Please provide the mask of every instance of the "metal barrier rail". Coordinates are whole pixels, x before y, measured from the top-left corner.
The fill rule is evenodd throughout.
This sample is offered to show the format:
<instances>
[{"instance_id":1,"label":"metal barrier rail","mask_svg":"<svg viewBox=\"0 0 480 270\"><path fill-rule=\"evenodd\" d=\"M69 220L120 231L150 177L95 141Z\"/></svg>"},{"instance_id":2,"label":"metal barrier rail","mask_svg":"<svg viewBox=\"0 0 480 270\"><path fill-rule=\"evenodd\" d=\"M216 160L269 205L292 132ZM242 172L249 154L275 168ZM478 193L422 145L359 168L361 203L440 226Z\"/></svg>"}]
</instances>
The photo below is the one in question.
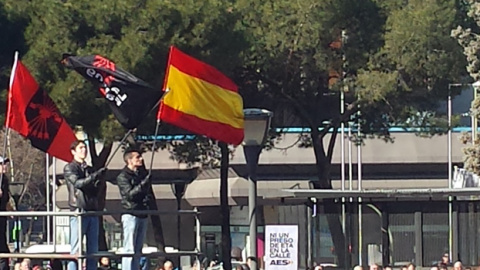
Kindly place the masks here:
<instances>
[{"instance_id":1,"label":"metal barrier rail","mask_svg":"<svg viewBox=\"0 0 480 270\"><path fill-rule=\"evenodd\" d=\"M181 251L179 252L161 252L143 253L105 252L100 252L92 254L86 255L67 254L45 253L0 253L0 258L20 258L43 259L59 259L70 260L82 258L96 258L107 257L111 258L134 257L149 257L147 258L156 257L168 257L191 256L198 256L202 254L198 252L192 251Z\"/></svg>"},{"instance_id":2,"label":"metal barrier rail","mask_svg":"<svg viewBox=\"0 0 480 270\"><path fill-rule=\"evenodd\" d=\"M56 253L56 245L54 245L54 251L51 253L0 253L0 258L20 258L43 259L49 259L78 260L77 265L79 270L83 269L82 268L84 258L117 257L175 257L185 255L193 255L198 257L201 253L199 252L200 248L198 238L196 245L196 251L183 251L167 253L165 252L140 253L108 252L100 252L87 255L82 253L83 245L79 245L79 250L77 254L60 254ZM74 211L57 212L43 211L0 211L0 216L30 217L33 216L63 216L78 217L78 227L82 228L82 216L97 216L121 214L159 215L195 215L197 227L196 230L197 239L200 234L200 229L198 216L201 212L194 210L180 210L170 211L148 210L125 211L119 210L113 211L88 211L84 212ZM79 239L83 239L82 231L78 229Z\"/></svg>"},{"instance_id":3,"label":"metal barrier rail","mask_svg":"<svg viewBox=\"0 0 480 270\"><path fill-rule=\"evenodd\" d=\"M0 211L0 216L16 216L20 217L39 216L85 216L96 215L100 216L105 215L123 214L158 215L178 215L176 214L187 215L187 214L196 215L201 214L201 212L194 210L165 211L149 210L127 211L115 210L113 211L98 211L78 212L74 211L64 212L58 212L36 211Z\"/></svg>"},{"instance_id":4,"label":"metal barrier rail","mask_svg":"<svg viewBox=\"0 0 480 270\"><path fill-rule=\"evenodd\" d=\"M79 257L78 255L68 254L47 253L35 253L31 254L27 253L0 253L0 258L11 258L22 259L26 258L33 259L58 259L69 260L78 259Z\"/></svg>"}]
</instances>

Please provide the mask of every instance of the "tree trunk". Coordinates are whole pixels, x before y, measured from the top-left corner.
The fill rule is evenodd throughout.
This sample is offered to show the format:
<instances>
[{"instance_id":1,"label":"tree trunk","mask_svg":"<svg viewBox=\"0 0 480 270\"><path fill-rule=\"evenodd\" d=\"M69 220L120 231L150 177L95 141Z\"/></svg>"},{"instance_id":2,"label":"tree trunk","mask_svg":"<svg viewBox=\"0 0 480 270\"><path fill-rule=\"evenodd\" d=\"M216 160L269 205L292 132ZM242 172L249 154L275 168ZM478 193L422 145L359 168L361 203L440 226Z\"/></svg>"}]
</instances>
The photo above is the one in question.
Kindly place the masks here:
<instances>
[{"instance_id":1,"label":"tree trunk","mask_svg":"<svg viewBox=\"0 0 480 270\"><path fill-rule=\"evenodd\" d=\"M228 202L228 177L229 155L227 144L219 141L219 145L221 149L221 157L220 180L220 191L221 213L222 222L221 229L221 235L222 254L223 268L227 270L232 270L231 259L231 250L232 246L231 242L230 225L230 210Z\"/></svg>"},{"instance_id":2,"label":"tree trunk","mask_svg":"<svg viewBox=\"0 0 480 270\"><path fill-rule=\"evenodd\" d=\"M346 248L345 243L345 236L343 232L340 216L340 205L333 200L335 199L325 199L323 202L326 216L334 247L334 251L337 257L339 267L341 268L345 267L345 262L346 256L345 252ZM312 137L317 169L318 180L313 182L314 189L332 189L330 174L331 166L331 161L325 153L323 142L323 137L318 136L318 134L312 133Z\"/></svg>"},{"instance_id":3,"label":"tree trunk","mask_svg":"<svg viewBox=\"0 0 480 270\"><path fill-rule=\"evenodd\" d=\"M29 219L29 225L26 233L25 234L25 246L30 246L31 236L33 230L33 226L34 218L30 218L32 219Z\"/></svg>"},{"instance_id":4,"label":"tree trunk","mask_svg":"<svg viewBox=\"0 0 480 270\"><path fill-rule=\"evenodd\" d=\"M152 224L155 241L157 245L158 250L161 252L165 252L165 242L163 234L163 229L161 220L159 215L150 215L151 220ZM149 192L152 199L149 202L149 209L152 210L158 210L158 207L156 202L156 198L152 187L151 187ZM159 258L161 262L162 260L163 262L163 258Z\"/></svg>"},{"instance_id":5,"label":"tree trunk","mask_svg":"<svg viewBox=\"0 0 480 270\"><path fill-rule=\"evenodd\" d=\"M89 136L88 139L90 143L88 144L90 153L92 160L92 165L96 170L100 168L104 167L111 152L112 148L112 143L106 143L99 154L97 154L94 142L94 138ZM108 251L108 244L106 240L106 233L104 227L104 220L103 216L99 216L99 232L98 245L99 251ZM105 181L100 181L98 186L99 190L97 198L98 202L98 206L99 210L105 209L106 203L107 186Z\"/></svg>"},{"instance_id":6,"label":"tree trunk","mask_svg":"<svg viewBox=\"0 0 480 270\"><path fill-rule=\"evenodd\" d=\"M98 247L99 251L108 251L108 244L106 240L106 233L104 227L104 220L103 216L99 216L99 230ZM98 187L99 188L98 199L98 205L100 210L101 210L105 209L106 201L106 193L107 189L106 182L102 181L101 181Z\"/></svg>"}]
</instances>

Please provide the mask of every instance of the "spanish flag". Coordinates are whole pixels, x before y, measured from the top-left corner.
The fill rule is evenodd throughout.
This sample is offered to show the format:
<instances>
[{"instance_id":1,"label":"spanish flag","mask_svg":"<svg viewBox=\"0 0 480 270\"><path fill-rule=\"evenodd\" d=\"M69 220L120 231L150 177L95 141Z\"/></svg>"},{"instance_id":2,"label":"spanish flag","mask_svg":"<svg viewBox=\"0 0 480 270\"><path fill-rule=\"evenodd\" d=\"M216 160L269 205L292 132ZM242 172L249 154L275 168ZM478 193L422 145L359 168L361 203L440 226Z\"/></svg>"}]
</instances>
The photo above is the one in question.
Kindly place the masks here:
<instances>
[{"instance_id":1,"label":"spanish flag","mask_svg":"<svg viewBox=\"0 0 480 270\"><path fill-rule=\"evenodd\" d=\"M244 137L243 108L243 102L241 97L238 93L238 88L236 84L215 68L192 57L171 46L163 90L167 92L163 98L156 118L171 124L200 135L204 135L213 139L231 144L237 145L241 143Z\"/></svg>"}]
</instances>

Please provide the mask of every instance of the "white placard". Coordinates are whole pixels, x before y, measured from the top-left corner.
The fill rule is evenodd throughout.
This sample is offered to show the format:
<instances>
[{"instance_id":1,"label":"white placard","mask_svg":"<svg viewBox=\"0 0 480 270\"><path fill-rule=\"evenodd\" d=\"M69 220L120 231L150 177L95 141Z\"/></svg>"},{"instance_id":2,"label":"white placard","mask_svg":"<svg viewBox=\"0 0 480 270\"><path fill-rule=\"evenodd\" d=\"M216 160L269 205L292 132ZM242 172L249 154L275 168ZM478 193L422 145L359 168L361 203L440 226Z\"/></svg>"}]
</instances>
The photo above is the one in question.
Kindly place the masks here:
<instances>
[{"instance_id":1,"label":"white placard","mask_svg":"<svg viewBox=\"0 0 480 270\"><path fill-rule=\"evenodd\" d=\"M265 228L265 255L264 259L265 263L265 270L298 270L298 225L267 225Z\"/></svg>"},{"instance_id":2,"label":"white placard","mask_svg":"<svg viewBox=\"0 0 480 270\"><path fill-rule=\"evenodd\" d=\"M451 187L460 189L465 188L476 188L480 187L480 176L477 175L462 168L458 168L455 166L454 168L452 182ZM473 195L469 196L457 196L456 200L480 200L480 196L476 195Z\"/></svg>"}]
</instances>

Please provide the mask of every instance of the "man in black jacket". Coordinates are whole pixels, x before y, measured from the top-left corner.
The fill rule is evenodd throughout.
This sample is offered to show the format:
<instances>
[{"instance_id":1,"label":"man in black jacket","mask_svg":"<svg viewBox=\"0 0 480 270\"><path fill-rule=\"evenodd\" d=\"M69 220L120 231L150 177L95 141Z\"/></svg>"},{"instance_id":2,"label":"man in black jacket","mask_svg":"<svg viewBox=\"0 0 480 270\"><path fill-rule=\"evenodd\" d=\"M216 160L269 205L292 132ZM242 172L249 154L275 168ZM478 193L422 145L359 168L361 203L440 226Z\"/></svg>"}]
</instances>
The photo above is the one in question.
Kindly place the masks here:
<instances>
[{"instance_id":1,"label":"man in black jacket","mask_svg":"<svg viewBox=\"0 0 480 270\"><path fill-rule=\"evenodd\" d=\"M103 175L106 169L102 168L95 172L92 167L88 166L85 161L88 152L84 141L79 140L73 142L70 149L73 156L73 161L67 164L64 168L64 176L66 180L69 196L69 205L71 211L78 211L82 212L95 211L99 210L97 201L98 187L99 182ZM81 228L82 236L86 235L86 254L98 253L99 220L99 216L93 216L87 215L82 217ZM83 242L79 238L78 217L70 217L70 236L71 254L77 254L79 250L79 245ZM97 260L94 258L87 258L86 270L97 270ZM75 260L68 263L68 270L74 270L78 269Z\"/></svg>"},{"instance_id":2,"label":"man in black jacket","mask_svg":"<svg viewBox=\"0 0 480 270\"><path fill-rule=\"evenodd\" d=\"M147 215L143 214L135 214L134 210L148 210L149 192L151 185L150 176L144 167L142 156L138 150L127 150L124 154L125 167L117 177L117 184L119 188L122 200L123 209L129 211L134 211L131 214L122 214L123 237L123 244L124 252L129 253L141 253L147 229ZM122 262L122 270L138 270L140 257L136 256L134 257L123 257Z\"/></svg>"},{"instance_id":3,"label":"man in black jacket","mask_svg":"<svg viewBox=\"0 0 480 270\"><path fill-rule=\"evenodd\" d=\"M0 174L2 174L1 178L0 187L1 185L0 192L0 211L7 211L7 206L9 202L10 198L9 191L9 180L6 175L7 171L7 164L9 164L9 159L0 156ZM7 242L6 234L8 233L6 229L7 227L7 216L0 216L0 253L10 253L10 251ZM9 260L6 258L0 258L0 270L5 270L9 269Z\"/></svg>"}]
</instances>

